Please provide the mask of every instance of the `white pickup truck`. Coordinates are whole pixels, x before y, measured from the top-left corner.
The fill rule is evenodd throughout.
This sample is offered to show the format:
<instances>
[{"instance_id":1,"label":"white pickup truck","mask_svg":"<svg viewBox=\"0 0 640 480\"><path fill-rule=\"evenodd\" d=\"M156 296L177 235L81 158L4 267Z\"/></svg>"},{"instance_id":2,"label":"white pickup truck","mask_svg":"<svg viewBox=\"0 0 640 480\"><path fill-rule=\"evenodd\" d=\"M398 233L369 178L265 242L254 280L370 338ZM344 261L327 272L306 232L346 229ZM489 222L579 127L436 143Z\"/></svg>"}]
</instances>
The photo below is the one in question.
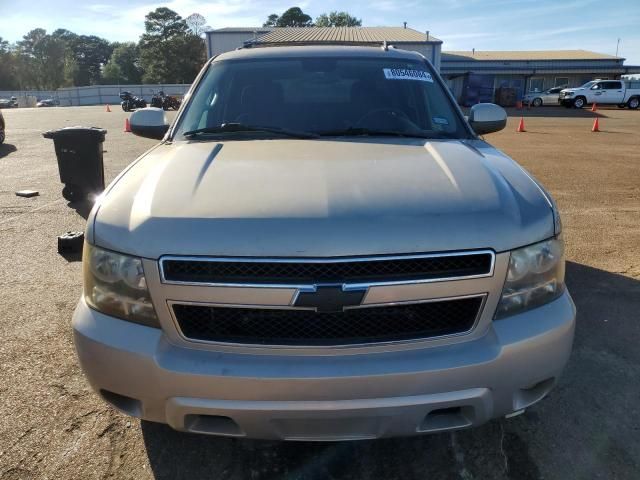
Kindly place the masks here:
<instances>
[{"instance_id":1,"label":"white pickup truck","mask_svg":"<svg viewBox=\"0 0 640 480\"><path fill-rule=\"evenodd\" d=\"M617 105L621 108L627 107L631 109L637 109L640 105L640 81L634 81L630 82L621 80L594 80L584 84L580 87L563 89L560 93L558 102L568 108L572 106L578 108L582 108L588 104L613 104Z\"/></svg>"}]
</instances>

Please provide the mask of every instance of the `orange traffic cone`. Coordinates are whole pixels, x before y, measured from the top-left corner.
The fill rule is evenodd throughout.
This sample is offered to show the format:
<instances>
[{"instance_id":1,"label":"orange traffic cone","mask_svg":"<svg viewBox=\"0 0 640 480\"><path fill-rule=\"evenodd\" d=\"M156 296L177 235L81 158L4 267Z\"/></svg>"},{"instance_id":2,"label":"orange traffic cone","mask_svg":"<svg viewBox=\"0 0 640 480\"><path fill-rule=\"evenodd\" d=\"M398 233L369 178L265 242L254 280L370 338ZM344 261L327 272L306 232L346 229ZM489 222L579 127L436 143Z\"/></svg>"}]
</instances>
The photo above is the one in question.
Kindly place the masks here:
<instances>
[{"instance_id":1,"label":"orange traffic cone","mask_svg":"<svg viewBox=\"0 0 640 480\"><path fill-rule=\"evenodd\" d=\"M131 128L129 118L125 118L125 122L124 131L126 133L131 133Z\"/></svg>"},{"instance_id":2,"label":"orange traffic cone","mask_svg":"<svg viewBox=\"0 0 640 480\"><path fill-rule=\"evenodd\" d=\"M597 118L595 118L592 128L591 132L600 132L599 127L599 119Z\"/></svg>"},{"instance_id":3,"label":"orange traffic cone","mask_svg":"<svg viewBox=\"0 0 640 480\"><path fill-rule=\"evenodd\" d=\"M592 112L596 112L597 110L597 104L595 103L593 103L591 110Z\"/></svg>"},{"instance_id":4,"label":"orange traffic cone","mask_svg":"<svg viewBox=\"0 0 640 480\"><path fill-rule=\"evenodd\" d=\"M108 103L106 106L106 112L111 112L110 106Z\"/></svg>"},{"instance_id":5,"label":"orange traffic cone","mask_svg":"<svg viewBox=\"0 0 640 480\"><path fill-rule=\"evenodd\" d=\"M519 123L519 124L516 131L519 132L526 132L524 124L524 120L522 116L519 122Z\"/></svg>"}]
</instances>

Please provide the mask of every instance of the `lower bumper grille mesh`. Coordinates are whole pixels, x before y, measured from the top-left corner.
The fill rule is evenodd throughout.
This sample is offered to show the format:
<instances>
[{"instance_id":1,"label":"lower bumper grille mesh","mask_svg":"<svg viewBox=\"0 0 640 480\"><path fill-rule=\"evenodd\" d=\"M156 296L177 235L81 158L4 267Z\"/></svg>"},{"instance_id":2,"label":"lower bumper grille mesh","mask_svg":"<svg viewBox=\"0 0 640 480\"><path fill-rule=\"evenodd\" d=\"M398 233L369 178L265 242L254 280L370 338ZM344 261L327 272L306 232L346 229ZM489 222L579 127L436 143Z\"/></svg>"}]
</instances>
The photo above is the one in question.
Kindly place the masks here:
<instances>
[{"instance_id":1,"label":"lower bumper grille mesh","mask_svg":"<svg viewBox=\"0 0 640 480\"><path fill-rule=\"evenodd\" d=\"M262 345L338 345L370 343L427 338L467 332L473 327L482 305L483 296L392 306L350 309L337 313L318 313L310 310L280 309L236 308L186 304L173 304L173 312L184 337L195 340Z\"/></svg>"}]
</instances>

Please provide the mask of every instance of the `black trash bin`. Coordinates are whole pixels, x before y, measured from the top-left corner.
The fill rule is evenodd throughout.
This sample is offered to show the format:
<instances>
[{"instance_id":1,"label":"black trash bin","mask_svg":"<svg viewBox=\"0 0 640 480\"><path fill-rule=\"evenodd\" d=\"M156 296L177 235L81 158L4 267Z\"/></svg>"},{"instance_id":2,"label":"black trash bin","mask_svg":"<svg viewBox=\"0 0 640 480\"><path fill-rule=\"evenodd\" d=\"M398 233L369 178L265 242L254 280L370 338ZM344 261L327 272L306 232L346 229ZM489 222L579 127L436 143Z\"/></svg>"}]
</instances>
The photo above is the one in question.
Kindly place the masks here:
<instances>
[{"instance_id":1,"label":"black trash bin","mask_svg":"<svg viewBox=\"0 0 640 480\"><path fill-rule=\"evenodd\" d=\"M89 194L100 194L104 189L103 144L107 131L96 127L83 127L77 126L48 131L43 134L44 138L53 139L59 168L60 180L65 186L62 191L63 197L69 201L78 201L86 199Z\"/></svg>"}]
</instances>

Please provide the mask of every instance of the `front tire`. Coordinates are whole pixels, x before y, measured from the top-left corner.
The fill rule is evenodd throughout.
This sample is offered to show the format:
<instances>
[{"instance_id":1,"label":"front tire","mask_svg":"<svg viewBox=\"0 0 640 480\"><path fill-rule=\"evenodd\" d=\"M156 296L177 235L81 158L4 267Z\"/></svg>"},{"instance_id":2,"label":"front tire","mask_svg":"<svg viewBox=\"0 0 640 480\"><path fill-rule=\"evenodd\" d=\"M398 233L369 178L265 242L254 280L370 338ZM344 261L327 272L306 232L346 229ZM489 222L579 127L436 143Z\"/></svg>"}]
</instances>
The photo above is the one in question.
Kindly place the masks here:
<instances>
[{"instance_id":1,"label":"front tire","mask_svg":"<svg viewBox=\"0 0 640 480\"><path fill-rule=\"evenodd\" d=\"M534 107L538 107L542 106L543 102L541 98L535 98L532 103Z\"/></svg>"},{"instance_id":2,"label":"front tire","mask_svg":"<svg viewBox=\"0 0 640 480\"><path fill-rule=\"evenodd\" d=\"M583 97L578 97L574 100L573 104L574 108L581 109L586 105L586 99Z\"/></svg>"},{"instance_id":3,"label":"front tire","mask_svg":"<svg viewBox=\"0 0 640 480\"><path fill-rule=\"evenodd\" d=\"M0 130L0 144L1 146L4 142L6 137L5 136L5 132L4 130Z\"/></svg>"},{"instance_id":4,"label":"front tire","mask_svg":"<svg viewBox=\"0 0 640 480\"><path fill-rule=\"evenodd\" d=\"M640 104L640 97L633 97L628 101L627 105L629 109L633 109L634 110L639 108Z\"/></svg>"}]
</instances>

